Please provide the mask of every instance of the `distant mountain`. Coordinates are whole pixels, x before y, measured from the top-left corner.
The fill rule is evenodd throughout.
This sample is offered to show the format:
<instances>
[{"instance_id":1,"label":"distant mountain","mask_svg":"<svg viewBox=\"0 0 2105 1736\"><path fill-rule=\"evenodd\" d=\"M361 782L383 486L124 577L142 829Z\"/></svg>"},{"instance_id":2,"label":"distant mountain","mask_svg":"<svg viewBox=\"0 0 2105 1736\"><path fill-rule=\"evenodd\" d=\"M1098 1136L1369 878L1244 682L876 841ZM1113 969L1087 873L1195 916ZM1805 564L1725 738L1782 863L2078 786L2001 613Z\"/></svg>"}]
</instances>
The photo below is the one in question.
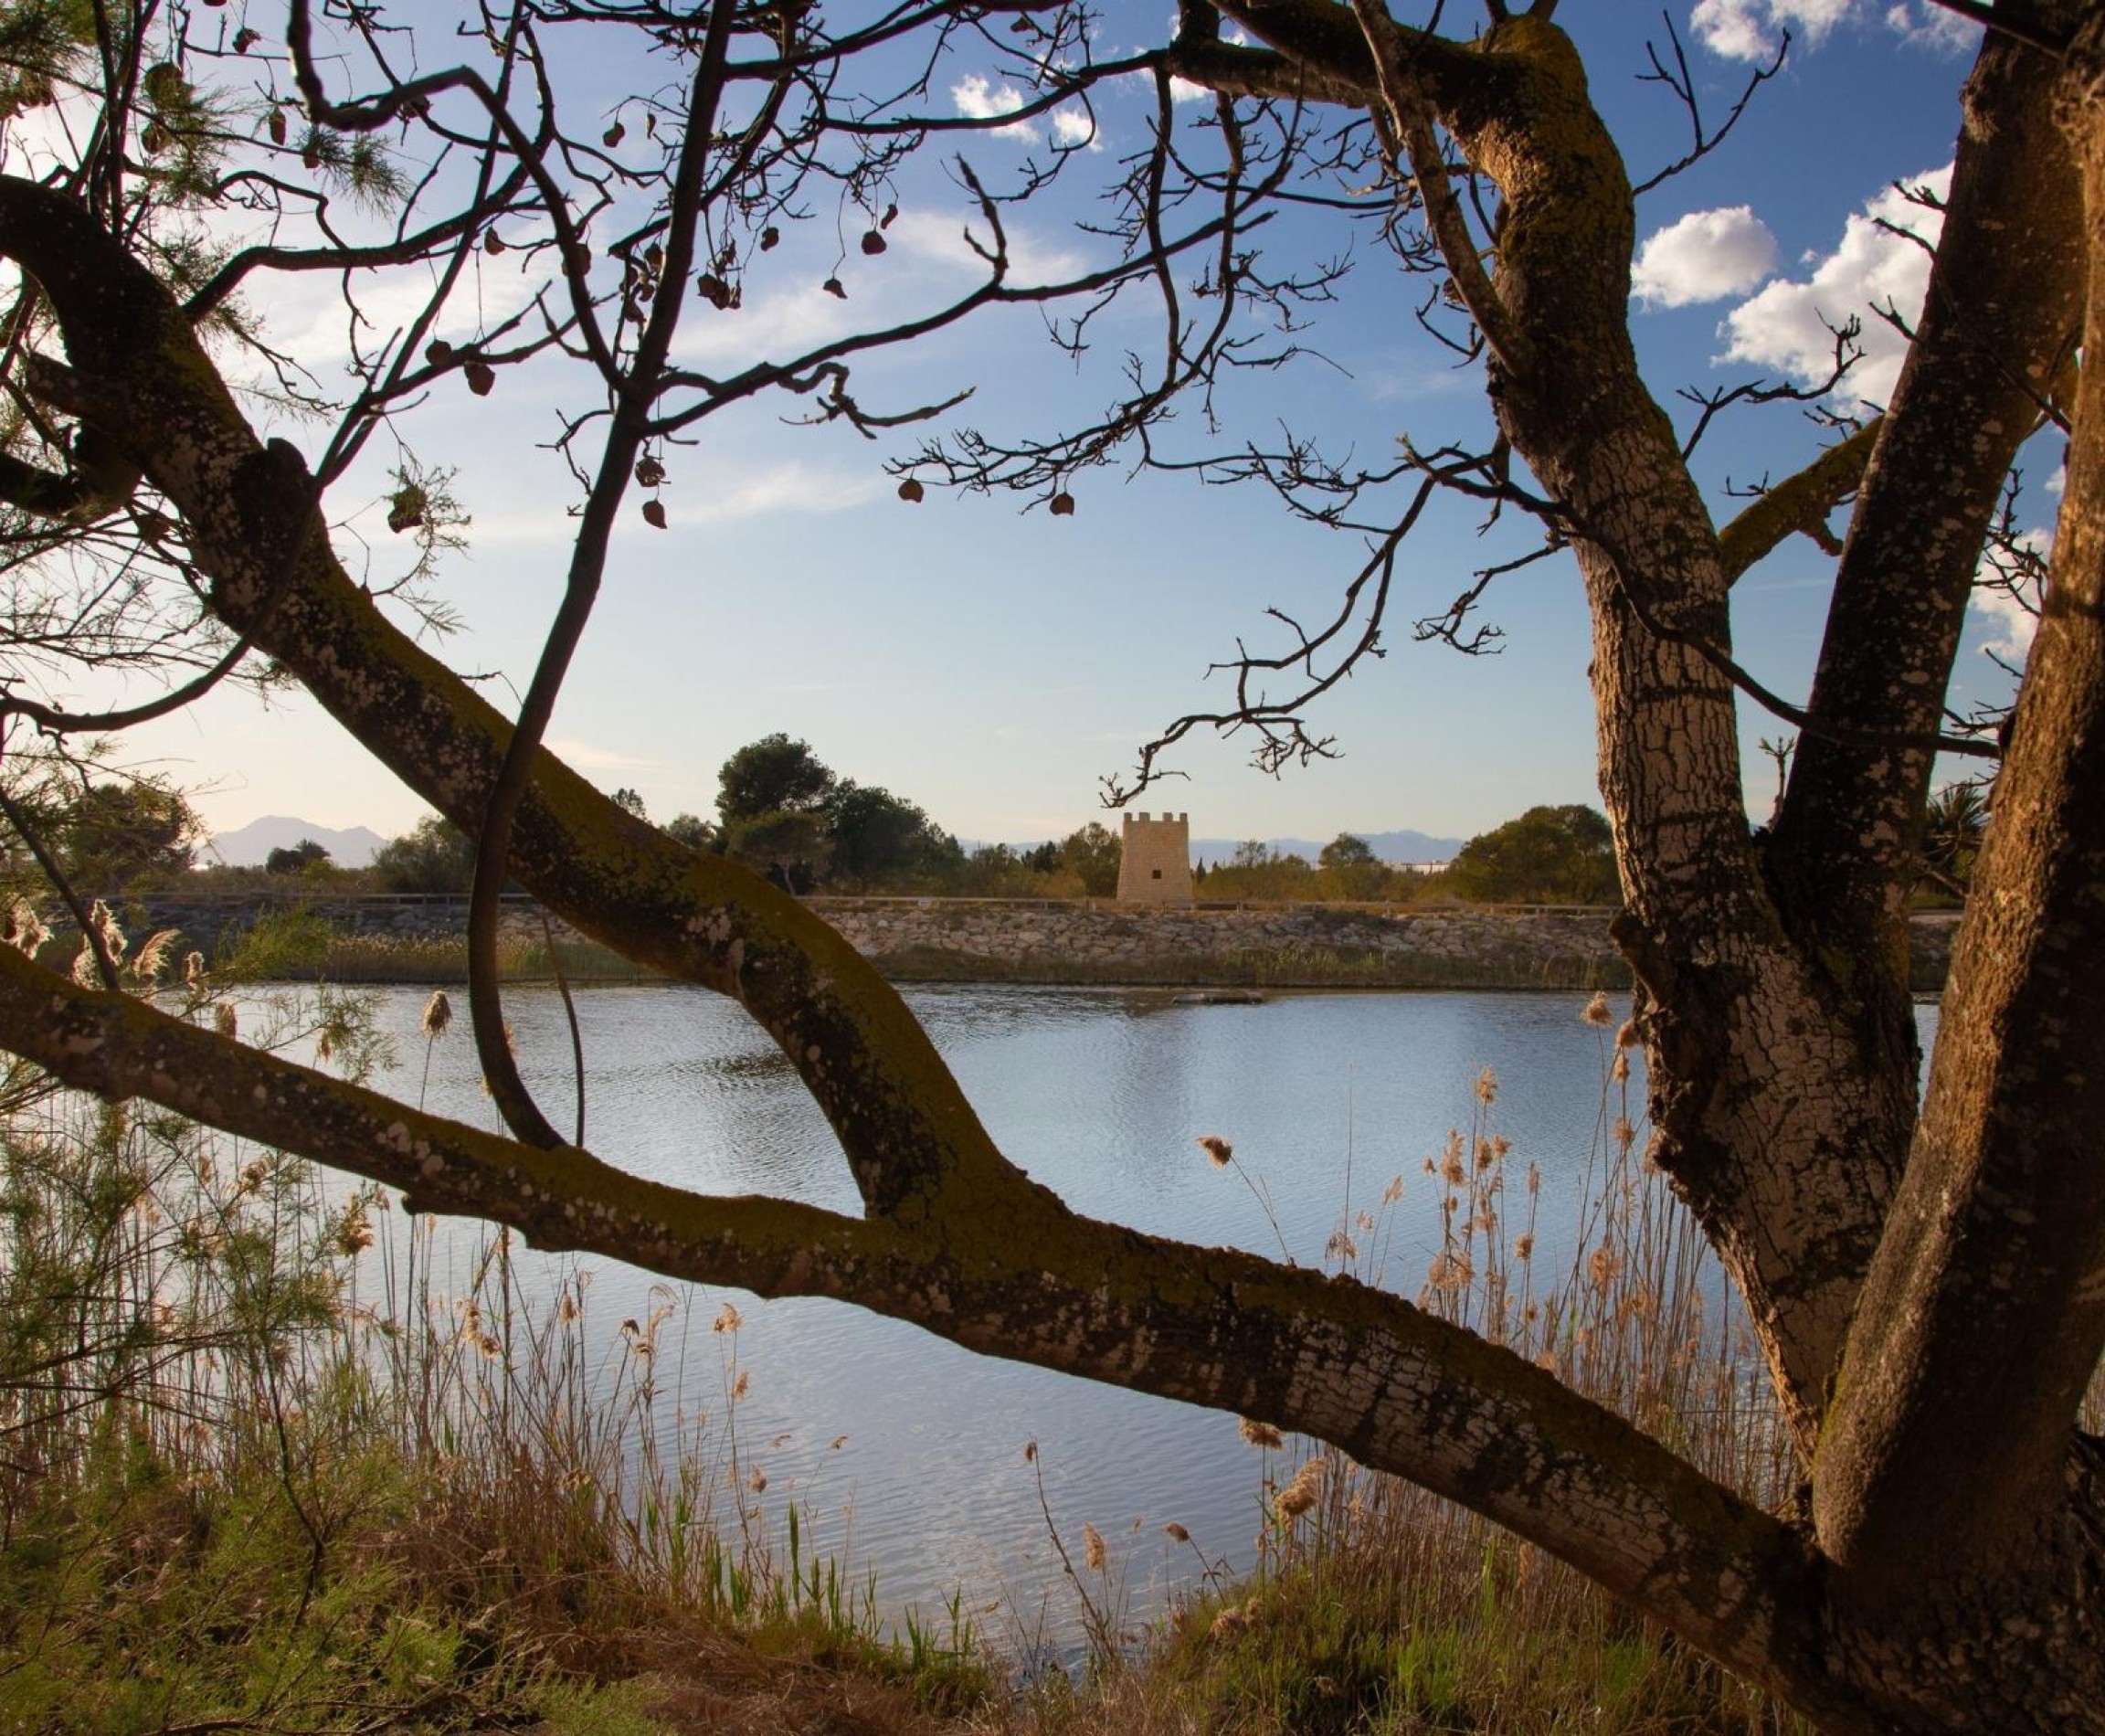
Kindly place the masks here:
<instances>
[{"instance_id":1,"label":"distant mountain","mask_svg":"<svg viewBox=\"0 0 2105 1736\"><path fill-rule=\"evenodd\" d=\"M230 831L215 834L205 854L231 866L261 865L273 849L292 849L304 839L312 839L329 850L331 861L340 867L365 867L387 840L364 825L344 830L329 829L292 817L267 816Z\"/></svg>"},{"instance_id":2,"label":"distant mountain","mask_svg":"<svg viewBox=\"0 0 2105 1736\"><path fill-rule=\"evenodd\" d=\"M1463 839L1433 837L1412 830L1354 832L1369 844L1377 859L1389 863L1447 862L1463 847ZM1229 861L1243 840L1208 838L1191 840L1190 849L1194 865L1202 859L1210 867ZM1286 838L1264 841L1275 854L1298 854L1314 864L1328 841Z\"/></svg>"}]
</instances>

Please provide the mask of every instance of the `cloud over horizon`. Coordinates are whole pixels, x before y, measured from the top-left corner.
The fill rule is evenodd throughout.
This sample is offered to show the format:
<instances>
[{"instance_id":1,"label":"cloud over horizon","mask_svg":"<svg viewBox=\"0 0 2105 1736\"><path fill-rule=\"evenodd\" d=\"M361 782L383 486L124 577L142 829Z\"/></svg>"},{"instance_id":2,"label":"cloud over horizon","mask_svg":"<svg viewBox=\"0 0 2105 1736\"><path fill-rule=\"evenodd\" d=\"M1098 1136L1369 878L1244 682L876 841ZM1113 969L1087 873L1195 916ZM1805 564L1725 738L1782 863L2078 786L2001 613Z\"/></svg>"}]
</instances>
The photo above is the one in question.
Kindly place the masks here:
<instances>
[{"instance_id":1,"label":"cloud over horizon","mask_svg":"<svg viewBox=\"0 0 2105 1736\"><path fill-rule=\"evenodd\" d=\"M1888 187L1847 218L1840 244L1827 256L1808 255L1809 272L1803 280L1777 279L1728 314L1723 329L1729 345L1720 360L1748 362L1779 370L1802 385L1817 385L1833 371L1834 339L1828 327L1858 318L1862 355L1835 396L1846 401L1883 405L1889 398L1905 355L1907 342L1876 310L1889 308L1910 324L1920 311L1942 219L1940 212L1913 204L1899 189ZM1908 178L1905 185L1924 186L1941 198L1949 191L1952 165Z\"/></svg>"},{"instance_id":2,"label":"cloud over horizon","mask_svg":"<svg viewBox=\"0 0 2105 1736\"><path fill-rule=\"evenodd\" d=\"M1980 26L1927 0L1894 0L1881 5L1871 0L1698 0L1689 16L1690 29L1704 46L1721 58L1753 62L1772 58L1786 30L1796 40L1816 49L1839 24L1868 22L1875 10L1885 27L1909 46L1946 55L1971 51L1980 37Z\"/></svg>"},{"instance_id":3,"label":"cloud over horizon","mask_svg":"<svg viewBox=\"0 0 2105 1736\"><path fill-rule=\"evenodd\" d=\"M1785 30L1817 46L1834 27L1856 9L1857 0L1698 0L1688 18L1693 34L1711 51L1724 58L1751 61L1772 58Z\"/></svg>"},{"instance_id":4,"label":"cloud over horizon","mask_svg":"<svg viewBox=\"0 0 2105 1736\"><path fill-rule=\"evenodd\" d=\"M1993 654L2021 667L2026 660L2037 625L2036 610L2042 599L2035 593L2021 600L2006 587L1975 588L1971 600L1973 610L1991 630L1981 649L1984 654ZM2044 561L2050 557L2054 533L2042 527L2019 534L2016 542ZM1983 577L1993 577L1983 562ZM2026 580L2026 589L2031 590L2030 579Z\"/></svg>"},{"instance_id":5,"label":"cloud over horizon","mask_svg":"<svg viewBox=\"0 0 2105 1736\"><path fill-rule=\"evenodd\" d=\"M1773 235L1746 205L1691 213L1653 234L1643 246L1633 270L1633 291L1649 305L1675 308L1745 293L1762 281L1773 267L1778 249Z\"/></svg>"}]
</instances>

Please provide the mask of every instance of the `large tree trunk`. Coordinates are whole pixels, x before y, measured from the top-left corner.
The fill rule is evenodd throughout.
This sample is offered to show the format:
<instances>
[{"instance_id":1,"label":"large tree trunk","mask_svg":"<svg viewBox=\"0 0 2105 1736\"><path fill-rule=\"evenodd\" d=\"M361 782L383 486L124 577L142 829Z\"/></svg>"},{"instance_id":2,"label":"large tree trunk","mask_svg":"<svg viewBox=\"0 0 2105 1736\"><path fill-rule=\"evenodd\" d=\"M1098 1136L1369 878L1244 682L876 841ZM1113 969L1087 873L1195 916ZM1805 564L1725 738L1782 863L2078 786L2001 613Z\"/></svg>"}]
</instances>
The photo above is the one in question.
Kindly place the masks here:
<instances>
[{"instance_id":1,"label":"large tree trunk","mask_svg":"<svg viewBox=\"0 0 2105 1736\"><path fill-rule=\"evenodd\" d=\"M1627 908L1618 933L1645 993L1655 1160L1675 1179L1740 1285L1808 1463L1849 1319L1903 1163L1915 1115L1913 1022L1907 995L1906 906L1931 755L1904 742L1934 735L1982 534L2004 474L2068 344L2077 307L2075 184L2043 101L2054 71L2046 55L1993 45L1974 82L1932 309L1873 457L1862 511L1835 585L1836 623L1801 774L1792 781L1790 875L1766 875L1748 829L1729 657L1729 568L1670 423L1644 386L1628 333L1632 201L1618 153L1586 98L1582 68L1563 36L1530 16L1494 29L1486 51L1509 77L1456 76L1446 112L1471 157L1496 179L1504 201L1492 294L1526 344L1492 359L1491 391L1502 429L1570 522L1592 609L1602 790L1618 839ZM1970 430L1962 460L1925 461L1957 429ZM1894 665L1877 682L1856 667L1889 649ZM2027 218L2015 237L2002 226L2019 208Z\"/></svg>"}]
</instances>

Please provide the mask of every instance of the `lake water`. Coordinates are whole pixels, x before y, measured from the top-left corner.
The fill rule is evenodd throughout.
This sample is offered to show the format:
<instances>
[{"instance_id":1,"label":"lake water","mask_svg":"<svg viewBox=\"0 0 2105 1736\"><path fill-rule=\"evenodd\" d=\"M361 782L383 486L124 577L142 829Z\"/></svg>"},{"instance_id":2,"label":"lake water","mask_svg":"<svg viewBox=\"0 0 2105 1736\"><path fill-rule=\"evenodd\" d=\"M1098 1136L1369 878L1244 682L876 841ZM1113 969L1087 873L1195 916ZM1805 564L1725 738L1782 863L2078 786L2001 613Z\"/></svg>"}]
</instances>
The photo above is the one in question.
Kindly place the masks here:
<instances>
[{"instance_id":1,"label":"lake water","mask_svg":"<svg viewBox=\"0 0 2105 1736\"><path fill-rule=\"evenodd\" d=\"M1579 1020L1585 996L1550 993L1308 994L1252 1006L1177 1007L1161 992L994 986L914 989L909 999L1003 1150L1084 1213L1186 1239L1320 1262L1330 1233L1402 1176L1403 1197L1386 1220L1384 1282L1415 1295L1440 1244L1441 1185L1423 1170L1452 1128L1470 1127L1478 1074L1493 1068L1499 1086L1488 1129L1511 1140L1510 1176L1542 1171L1536 1270L1553 1274L1568 1257L1586 1171L1622 1102L1603 1096L1607 1036ZM1023 1447L1036 1441L1052 1512L1076 1557L1084 1519L1106 1536L1141 1612L1197 1565L1160 1528L1179 1521L1210 1557L1246 1564L1258 1522L1260 1456L1240 1440L1234 1418L972 1355L908 1327L830 1302L681 1287L682 1313L663 1328L658 1370L690 1422L698 1409L722 1428L732 1350L750 1386L735 1413L742 1466L766 1471L765 1512L800 1503L824 1547L876 1573L883 1605L936 1610L957 1590L994 1630L1067 1632L1074 1615ZM591 989L578 997L590 1084L587 1142L598 1156L651 1177L703 1191L776 1193L852 1212L858 1204L836 1142L786 1063L736 1006L697 989ZM463 1018L429 1050L418 1029L426 990L381 990L378 1011L403 1064L377 1083L437 1112L492 1126ZM518 988L506 995L524 1070L559 1127L570 1117L568 1039L554 992ZM651 1277L589 1259L588 1322L618 1359L619 1321L651 1311ZM1236 1173L1214 1169L1194 1141L1217 1133L1267 1191L1278 1231ZM465 1286L473 1228L443 1229L438 1269ZM527 1292L546 1297L570 1265L526 1254L516 1266ZM745 1319L734 1339L708 1329L726 1299Z\"/></svg>"}]
</instances>

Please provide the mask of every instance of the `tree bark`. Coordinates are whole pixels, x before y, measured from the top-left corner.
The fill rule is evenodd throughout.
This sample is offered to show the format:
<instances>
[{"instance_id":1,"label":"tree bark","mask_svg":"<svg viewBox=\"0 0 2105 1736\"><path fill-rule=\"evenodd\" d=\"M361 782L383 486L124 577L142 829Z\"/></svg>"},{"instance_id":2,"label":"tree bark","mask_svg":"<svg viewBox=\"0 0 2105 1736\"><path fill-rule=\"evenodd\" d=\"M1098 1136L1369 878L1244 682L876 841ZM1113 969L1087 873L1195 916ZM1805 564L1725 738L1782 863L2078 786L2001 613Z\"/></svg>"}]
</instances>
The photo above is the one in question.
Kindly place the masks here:
<instances>
[{"instance_id":1,"label":"tree bark","mask_svg":"<svg viewBox=\"0 0 2105 1736\"><path fill-rule=\"evenodd\" d=\"M1954 959L1939 1043L1904 1182L1854 1327L1814 1487L1821 1535L1856 1597L1905 1601L1923 1575L1961 1572L1988 1579L2015 1571L2065 1523L2068 1444L2081 1398L2105 1349L2105 1197L2096 1184L2100 1128L2105 1128L2105 1020L2098 1015L2096 962L2105 955L2105 379L2092 367L2083 374L2045 607ZM2082 167L2090 284L2105 283L2105 126L2097 94L2105 79L2105 19L2094 18L2072 55L2063 114ZM2083 337L2087 354L2105 355L2105 307L2091 294Z\"/></svg>"}]
</instances>

